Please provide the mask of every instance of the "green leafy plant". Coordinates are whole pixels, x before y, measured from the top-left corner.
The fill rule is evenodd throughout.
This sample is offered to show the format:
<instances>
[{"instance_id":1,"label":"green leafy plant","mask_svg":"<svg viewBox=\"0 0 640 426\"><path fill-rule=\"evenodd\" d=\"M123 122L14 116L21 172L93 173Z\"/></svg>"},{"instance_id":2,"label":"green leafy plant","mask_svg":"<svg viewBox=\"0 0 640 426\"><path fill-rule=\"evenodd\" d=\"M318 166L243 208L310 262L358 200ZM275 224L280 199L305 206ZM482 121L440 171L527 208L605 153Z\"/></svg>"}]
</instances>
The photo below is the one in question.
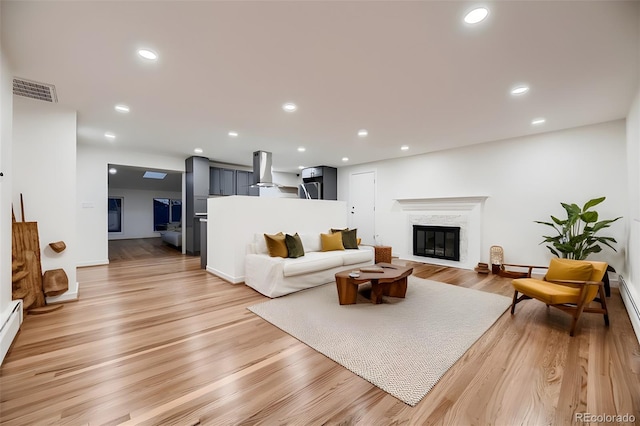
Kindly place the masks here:
<instances>
[{"instance_id":1,"label":"green leafy plant","mask_svg":"<svg viewBox=\"0 0 640 426\"><path fill-rule=\"evenodd\" d=\"M599 253L602 249L600 243L605 245L616 251L612 244L617 243L614 238L605 236L595 236L599 231L610 226L614 222L622 217L598 221L599 214L591 209L604 201L606 197L601 197L590 200L581 208L576 204L561 203L567 214L567 218L563 220L550 216L553 222L536 221L534 222L552 227L559 235L551 236L543 236L544 240L539 244L550 243L547 247L555 256L566 258L580 260L586 259L592 253Z\"/></svg>"}]
</instances>

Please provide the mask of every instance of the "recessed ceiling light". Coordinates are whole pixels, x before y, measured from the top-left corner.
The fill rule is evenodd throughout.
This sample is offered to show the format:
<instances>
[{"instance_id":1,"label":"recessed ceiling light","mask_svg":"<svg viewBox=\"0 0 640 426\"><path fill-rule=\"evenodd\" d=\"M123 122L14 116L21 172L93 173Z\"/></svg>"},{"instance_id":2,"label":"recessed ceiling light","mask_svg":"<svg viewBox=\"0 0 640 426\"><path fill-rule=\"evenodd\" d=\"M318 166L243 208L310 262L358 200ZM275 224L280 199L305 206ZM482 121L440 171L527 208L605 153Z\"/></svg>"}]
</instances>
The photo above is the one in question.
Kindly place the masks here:
<instances>
[{"instance_id":1,"label":"recessed ceiling light","mask_svg":"<svg viewBox=\"0 0 640 426\"><path fill-rule=\"evenodd\" d=\"M532 120L531 124L534 125L539 125L545 123L546 119L542 118L537 118L533 120Z\"/></svg>"},{"instance_id":2,"label":"recessed ceiling light","mask_svg":"<svg viewBox=\"0 0 640 426\"><path fill-rule=\"evenodd\" d=\"M299 147L296 149L300 152L305 152L306 150L306 148L304 147Z\"/></svg>"},{"instance_id":3,"label":"recessed ceiling light","mask_svg":"<svg viewBox=\"0 0 640 426\"><path fill-rule=\"evenodd\" d=\"M283 104L283 106L282 107L284 111L289 112L293 112L297 110L297 105L291 102L290 102Z\"/></svg>"},{"instance_id":4,"label":"recessed ceiling light","mask_svg":"<svg viewBox=\"0 0 640 426\"><path fill-rule=\"evenodd\" d=\"M360 129L358 132L358 136L361 137L366 137L368 135L368 131L365 129Z\"/></svg>"},{"instance_id":5,"label":"recessed ceiling light","mask_svg":"<svg viewBox=\"0 0 640 426\"><path fill-rule=\"evenodd\" d=\"M349 158L348 157L344 157L343 156L342 161L345 162L349 161Z\"/></svg>"},{"instance_id":6,"label":"recessed ceiling light","mask_svg":"<svg viewBox=\"0 0 640 426\"><path fill-rule=\"evenodd\" d=\"M228 136L233 137L238 137L238 132L234 131L229 131L228 134Z\"/></svg>"},{"instance_id":7,"label":"recessed ceiling light","mask_svg":"<svg viewBox=\"0 0 640 426\"><path fill-rule=\"evenodd\" d=\"M114 140L116 138L115 134L114 134L110 132L107 132L103 135L107 138L111 140Z\"/></svg>"},{"instance_id":8,"label":"recessed ceiling light","mask_svg":"<svg viewBox=\"0 0 640 426\"><path fill-rule=\"evenodd\" d=\"M409 146L405 145L401 146L400 149L404 151L409 150Z\"/></svg>"},{"instance_id":9,"label":"recessed ceiling light","mask_svg":"<svg viewBox=\"0 0 640 426\"><path fill-rule=\"evenodd\" d=\"M195 153L199 154L203 153L203 149L201 148L195 148L194 151Z\"/></svg>"},{"instance_id":10,"label":"recessed ceiling light","mask_svg":"<svg viewBox=\"0 0 640 426\"><path fill-rule=\"evenodd\" d=\"M113 168L111 168L108 170L109 174L113 174L112 175L117 173L117 169Z\"/></svg>"},{"instance_id":11,"label":"recessed ceiling light","mask_svg":"<svg viewBox=\"0 0 640 426\"><path fill-rule=\"evenodd\" d=\"M512 87L511 94L514 95L520 95L525 93L529 91L529 87L525 85L520 85L513 88Z\"/></svg>"},{"instance_id":12,"label":"recessed ceiling light","mask_svg":"<svg viewBox=\"0 0 640 426\"><path fill-rule=\"evenodd\" d=\"M298 169L301 170L305 168L305 166L298 166Z\"/></svg>"},{"instance_id":13,"label":"recessed ceiling light","mask_svg":"<svg viewBox=\"0 0 640 426\"><path fill-rule=\"evenodd\" d=\"M129 113L130 111L130 110L129 106L123 104L119 104L115 106L115 110L121 113Z\"/></svg>"},{"instance_id":14,"label":"recessed ceiling light","mask_svg":"<svg viewBox=\"0 0 640 426\"><path fill-rule=\"evenodd\" d=\"M143 58L147 60L156 60L158 57L157 53L151 50L147 49L139 49L138 51L138 55Z\"/></svg>"},{"instance_id":15,"label":"recessed ceiling light","mask_svg":"<svg viewBox=\"0 0 640 426\"><path fill-rule=\"evenodd\" d=\"M464 21L469 24L475 24L481 22L488 16L489 10L483 7L481 7L473 10L466 14L464 18Z\"/></svg>"}]
</instances>

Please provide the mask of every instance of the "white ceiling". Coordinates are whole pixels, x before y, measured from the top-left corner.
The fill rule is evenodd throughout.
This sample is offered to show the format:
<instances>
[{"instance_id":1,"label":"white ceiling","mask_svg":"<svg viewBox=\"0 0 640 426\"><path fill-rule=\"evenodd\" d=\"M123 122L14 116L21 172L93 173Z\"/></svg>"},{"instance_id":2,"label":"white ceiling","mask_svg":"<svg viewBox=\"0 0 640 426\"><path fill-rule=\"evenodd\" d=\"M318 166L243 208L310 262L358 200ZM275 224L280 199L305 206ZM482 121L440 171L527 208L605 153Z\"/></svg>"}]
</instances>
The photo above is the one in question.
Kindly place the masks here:
<instances>
[{"instance_id":1,"label":"white ceiling","mask_svg":"<svg viewBox=\"0 0 640 426\"><path fill-rule=\"evenodd\" d=\"M200 146L211 160L234 164L251 165L253 150L272 151L274 170L295 172L299 166L356 164L625 118L637 89L639 70L639 3L626 1L509 1L489 3L490 16L474 28L461 22L465 13L478 3L449 1L255 2L93 2L42 2L2 1L2 42L15 76L56 85L60 104L78 110L78 142L188 157ZM140 60L135 51L143 46L157 51L160 59L153 64ZM530 84L530 93L516 98L508 92L517 83ZM296 113L285 113L280 106L290 100L300 105ZM113 111L117 102L131 106L128 116ZM548 120L540 128L529 124L539 116ZM104 139L107 130L118 135L114 143ZM361 127L369 130L368 138L359 138L356 133ZM227 135L229 129L240 133L234 140ZM410 146L409 151L400 151L401 144Z\"/></svg>"}]
</instances>

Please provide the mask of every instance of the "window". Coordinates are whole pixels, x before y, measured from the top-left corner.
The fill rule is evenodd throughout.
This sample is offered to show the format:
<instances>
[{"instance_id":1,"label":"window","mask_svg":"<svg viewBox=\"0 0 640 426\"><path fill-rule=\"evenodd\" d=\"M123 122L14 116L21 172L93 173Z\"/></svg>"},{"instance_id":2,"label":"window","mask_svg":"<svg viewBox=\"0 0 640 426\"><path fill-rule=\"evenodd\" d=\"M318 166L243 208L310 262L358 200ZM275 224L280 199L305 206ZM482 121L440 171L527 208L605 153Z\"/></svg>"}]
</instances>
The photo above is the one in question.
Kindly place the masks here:
<instances>
[{"instance_id":1,"label":"window","mask_svg":"<svg viewBox=\"0 0 640 426\"><path fill-rule=\"evenodd\" d=\"M154 198L153 202L154 216L154 231L163 231L172 226L179 226L181 221L182 207L182 200L174 200L166 198Z\"/></svg>"},{"instance_id":2,"label":"window","mask_svg":"<svg viewBox=\"0 0 640 426\"><path fill-rule=\"evenodd\" d=\"M108 197L108 232L121 233L122 231L122 215L123 197Z\"/></svg>"}]
</instances>

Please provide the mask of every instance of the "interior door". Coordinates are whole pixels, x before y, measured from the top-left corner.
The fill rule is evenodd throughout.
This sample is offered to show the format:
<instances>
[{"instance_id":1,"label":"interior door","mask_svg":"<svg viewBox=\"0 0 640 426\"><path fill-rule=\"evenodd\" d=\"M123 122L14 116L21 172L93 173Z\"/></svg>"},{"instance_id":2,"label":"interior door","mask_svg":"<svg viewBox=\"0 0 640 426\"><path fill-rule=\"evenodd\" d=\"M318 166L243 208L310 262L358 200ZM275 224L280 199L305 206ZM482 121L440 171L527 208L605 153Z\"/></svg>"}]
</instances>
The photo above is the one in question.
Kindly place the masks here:
<instances>
[{"instance_id":1,"label":"interior door","mask_svg":"<svg viewBox=\"0 0 640 426\"><path fill-rule=\"evenodd\" d=\"M375 171L351 174L350 179L348 212L348 225L350 229L358 228L357 236L361 238L363 244L371 245L375 245Z\"/></svg>"}]
</instances>

